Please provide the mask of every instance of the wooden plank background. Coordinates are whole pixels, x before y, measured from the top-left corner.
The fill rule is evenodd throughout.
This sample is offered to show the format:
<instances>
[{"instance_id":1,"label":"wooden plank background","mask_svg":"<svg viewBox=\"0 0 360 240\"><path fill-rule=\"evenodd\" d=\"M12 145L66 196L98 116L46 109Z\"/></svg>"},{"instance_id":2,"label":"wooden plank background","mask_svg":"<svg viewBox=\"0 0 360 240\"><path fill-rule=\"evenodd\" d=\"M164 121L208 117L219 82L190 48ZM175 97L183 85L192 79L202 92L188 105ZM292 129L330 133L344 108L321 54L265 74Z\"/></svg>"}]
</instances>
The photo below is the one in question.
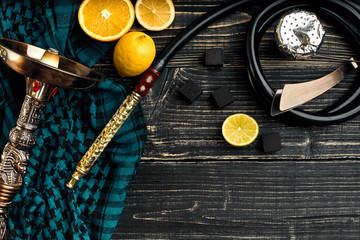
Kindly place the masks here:
<instances>
[{"instance_id":1,"label":"wooden plank background","mask_svg":"<svg viewBox=\"0 0 360 240\"><path fill-rule=\"evenodd\" d=\"M248 80L245 65L245 39L247 26L256 8L238 10L214 23L195 37L178 52L168 65L166 70L142 103L148 126L147 145L135 179L130 184L125 208L112 239L360 239L360 185L359 116L340 124L325 126L302 126L297 123L288 123L272 117L256 98ZM306 61L297 61L281 57L274 46L272 25L265 35L260 46L261 62L265 73L274 88L280 87L285 83L312 80L329 73L342 64L317 58ZM227 116L239 112L248 114L256 119L260 127L260 134L279 132L282 140L282 150L275 153L264 153L261 149L260 137L248 147L234 148L225 142L221 134L221 125ZM180 1L174 1L176 12L175 20L169 28L160 32L145 32L154 38L158 53L183 29L198 17L224 1ZM345 37L341 30L324 20L324 24L327 34L319 54L350 58L356 56L354 47ZM334 102L355 85L359 75L358 71L350 74L342 82L322 96L303 106L309 110L319 110ZM204 93L190 105L177 93L180 86L189 79L200 85ZM211 92L225 85L229 87L236 100L221 110L217 109L211 97ZM226 58L224 67L204 67L204 50L212 48L223 48ZM134 79L120 79L112 63L112 52L95 65L95 69L130 85ZM132 30L145 31L135 22Z\"/></svg>"}]
</instances>

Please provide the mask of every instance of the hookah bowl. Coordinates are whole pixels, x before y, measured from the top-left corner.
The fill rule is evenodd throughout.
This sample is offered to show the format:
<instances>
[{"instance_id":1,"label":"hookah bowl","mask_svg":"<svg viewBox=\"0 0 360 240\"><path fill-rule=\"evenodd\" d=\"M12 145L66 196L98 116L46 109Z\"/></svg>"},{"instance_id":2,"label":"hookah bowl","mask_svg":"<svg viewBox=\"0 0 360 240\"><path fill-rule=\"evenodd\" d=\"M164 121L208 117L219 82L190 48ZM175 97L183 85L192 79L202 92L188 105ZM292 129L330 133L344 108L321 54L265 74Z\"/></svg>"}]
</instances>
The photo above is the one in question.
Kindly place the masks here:
<instances>
[{"instance_id":1,"label":"hookah bowl","mask_svg":"<svg viewBox=\"0 0 360 240\"><path fill-rule=\"evenodd\" d=\"M26 76L26 95L15 127L10 131L9 140L4 149L1 156L0 169L0 240L8 239L9 230L7 224L7 216L8 208L17 192L21 189L29 157L29 151L36 143L36 136L35 132L38 127L42 114L47 102L57 91L58 87L77 89L86 89L92 87L97 81L104 81L103 76L85 66L59 55L57 50L53 49L46 50L24 43L13 40L0 38L0 58L12 69Z\"/></svg>"}]
</instances>

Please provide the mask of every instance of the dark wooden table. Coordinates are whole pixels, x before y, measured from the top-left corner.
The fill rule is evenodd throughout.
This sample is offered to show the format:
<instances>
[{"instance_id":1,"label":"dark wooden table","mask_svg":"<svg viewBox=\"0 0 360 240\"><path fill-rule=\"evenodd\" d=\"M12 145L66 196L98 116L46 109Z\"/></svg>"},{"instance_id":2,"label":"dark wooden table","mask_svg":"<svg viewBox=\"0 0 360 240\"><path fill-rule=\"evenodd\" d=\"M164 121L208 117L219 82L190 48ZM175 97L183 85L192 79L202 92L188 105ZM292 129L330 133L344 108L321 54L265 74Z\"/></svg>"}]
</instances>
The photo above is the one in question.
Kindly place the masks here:
<instances>
[{"instance_id":1,"label":"dark wooden table","mask_svg":"<svg viewBox=\"0 0 360 240\"><path fill-rule=\"evenodd\" d=\"M296 123L283 122L270 116L269 111L256 98L248 80L245 65L245 39L247 27L252 15L258 9L250 8L236 11L214 23L200 33L178 52L168 65L166 70L142 103L148 126L147 146L135 177L129 186L124 210L112 239L360 239L360 116L340 124L324 126L302 126ZM274 46L272 26L266 33L260 47L262 65L266 75L275 88L287 83L306 81L318 78L336 69L341 63L316 58L306 61L286 59L278 54ZM176 16L172 26L161 32L147 32L155 40L158 54L172 38L198 17L224 1L217 0L197 1L188 1L175 0ZM252 145L241 148L235 148L226 143L221 134L221 126L226 117L235 113L245 113L255 118L260 127L259 137ZM354 49L341 30L325 20L324 24L327 34L319 53L343 57L355 56ZM360 76L355 72L346 77L344 81L328 92L303 107L309 110L319 110L330 104L344 94ZM196 82L203 90L202 95L192 104L187 103L177 91L187 79ZM261 134L280 132L283 150L273 153L263 153L261 146ZM229 87L236 100L221 110L216 107L211 97L211 92L225 85ZM212 48L222 48L226 58L224 67L204 67L204 51ZM109 77L120 79L112 65L112 54L110 53L94 67ZM136 22L131 30L145 31Z\"/></svg>"}]
</instances>

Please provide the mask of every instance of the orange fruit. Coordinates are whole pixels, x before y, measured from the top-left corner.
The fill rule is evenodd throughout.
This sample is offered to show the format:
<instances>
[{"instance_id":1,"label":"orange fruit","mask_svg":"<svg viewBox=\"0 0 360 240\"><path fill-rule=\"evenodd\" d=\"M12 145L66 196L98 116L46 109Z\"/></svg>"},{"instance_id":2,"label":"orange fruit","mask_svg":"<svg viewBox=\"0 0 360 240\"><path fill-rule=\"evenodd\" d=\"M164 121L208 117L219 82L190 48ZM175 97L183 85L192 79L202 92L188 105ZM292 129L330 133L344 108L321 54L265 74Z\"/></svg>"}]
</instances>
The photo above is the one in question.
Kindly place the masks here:
<instances>
[{"instance_id":1,"label":"orange fruit","mask_svg":"<svg viewBox=\"0 0 360 240\"><path fill-rule=\"evenodd\" d=\"M245 114L240 113L229 116L223 123L222 128L222 134L226 141L232 145L237 147L246 146L250 144L257 138L259 131L259 127L256 121L251 117Z\"/></svg>"},{"instance_id":2,"label":"orange fruit","mask_svg":"<svg viewBox=\"0 0 360 240\"><path fill-rule=\"evenodd\" d=\"M97 40L106 42L118 40L122 36L129 31L133 24L135 19L134 8L130 0L84 0L81 4L78 13L78 17L79 23L84 32L91 37Z\"/></svg>"},{"instance_id":3,"label":"orange fruit","mask_svg":"<svg viewBox=\"0 0 360 240\"><path fill-rule=\"evenodd\" d=\"M167 28L173 21L175 17L175 9L172 0L137 0L135 7L135 14L138 21L145 29L153 31L159 31Z\"/></svg>"}]
</instances>

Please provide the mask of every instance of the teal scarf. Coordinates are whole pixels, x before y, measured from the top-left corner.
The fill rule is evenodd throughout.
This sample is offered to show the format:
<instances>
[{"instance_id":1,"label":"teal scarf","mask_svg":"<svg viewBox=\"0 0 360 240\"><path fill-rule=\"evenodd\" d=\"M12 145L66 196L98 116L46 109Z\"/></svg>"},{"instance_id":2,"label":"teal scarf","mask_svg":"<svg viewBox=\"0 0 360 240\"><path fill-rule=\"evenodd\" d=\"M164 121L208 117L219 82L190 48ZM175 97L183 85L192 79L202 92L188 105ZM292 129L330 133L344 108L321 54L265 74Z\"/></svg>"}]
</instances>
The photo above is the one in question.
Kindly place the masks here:
<instances>
[{"instance_id":1,"label":"teal scarf","mask_svg":"<svg viewBox=\"0 0 360 240\"><path fill-rule=\"evenodd\" d=\"M141 106L137 107L105 150L89 173L71 191L65 186L78 162L127 95L129 91L123 85L109 78L88 91L78 91L66 89L59 89L58 93L47 103L37 135L37 144L31 151L23 188L13 201L8 214L11 239L110 239L122 211L126 194L126 188L135 173L135 168L140 159L145 142L146 128ZM0 37L21 41L46 49L51 47L57 49L61 55L91 67L95 63L107 52L113 49L115 43L102 43L89 38L81 29L77 21L77 11L81 1L71 0L27 0L23 1L3 0L0 9ZM21 103L17 100L24 97L24 76L19 75L2 63L0 63L0 151L7 142L10 129L15 126Z\"/></svg>"}]
</instances>

